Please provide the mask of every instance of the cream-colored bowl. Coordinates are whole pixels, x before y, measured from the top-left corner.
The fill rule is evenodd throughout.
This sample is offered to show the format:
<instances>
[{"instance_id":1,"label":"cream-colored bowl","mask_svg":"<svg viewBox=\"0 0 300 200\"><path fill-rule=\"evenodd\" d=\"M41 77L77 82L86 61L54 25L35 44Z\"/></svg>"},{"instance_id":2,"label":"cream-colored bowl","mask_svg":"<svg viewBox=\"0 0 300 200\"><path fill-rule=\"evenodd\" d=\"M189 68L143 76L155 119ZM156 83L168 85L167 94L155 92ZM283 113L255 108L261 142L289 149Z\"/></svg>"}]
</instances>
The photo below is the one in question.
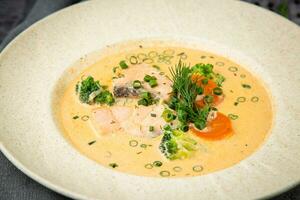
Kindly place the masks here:
<instances>
[{"instance_id":1,"label":"cream-colored bowl","mask_svg":"<svg viewBox=\"0 0 300 200\"><path fill-rule=\"evenodd\" d=\"M94 0L73 6L56 13L35 24L21 34L0 54L0 149L18 168L31 177L49 188L68 196L83 199L236 199L251 199L265 197L282 191L300 182L300 53L300 28L287 20L263 9L239 1L223 0L188 0L184 1L174 0L133 0L129 1L121 0L110 1L106 0ZM158 38L182 41L198 44L202 49L228 57L245 66L264 80L272 95L275 109L275 120L270 136L262 147L254 154L238 164L224 170L206 175L190 178L167 179L140 177L121 173L105 168L80 154L65 140L55 124L51 108L54 86L67 67L83 56L113 43L144 38Z\"/></svg>"}]
</instances>

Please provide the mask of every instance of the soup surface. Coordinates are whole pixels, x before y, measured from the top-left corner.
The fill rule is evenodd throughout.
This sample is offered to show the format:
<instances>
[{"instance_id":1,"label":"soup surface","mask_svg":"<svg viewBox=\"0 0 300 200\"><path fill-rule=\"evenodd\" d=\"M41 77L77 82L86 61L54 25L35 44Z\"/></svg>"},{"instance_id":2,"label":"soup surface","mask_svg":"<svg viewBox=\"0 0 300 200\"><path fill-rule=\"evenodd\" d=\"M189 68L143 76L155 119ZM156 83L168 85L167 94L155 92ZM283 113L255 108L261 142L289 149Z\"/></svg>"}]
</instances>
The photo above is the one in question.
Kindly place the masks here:
<instances>
[{"instance_id":1,"label":"soup surface","mask_svg":"<svg viewBox=\"0 0 300 200\"><path fill-rule=\"evenodd\" d=\"M66 87L57 107L59 111L58 120L65 138L70 141L77 150L91 159L106 167L123 172L142 176L163 177L178 177L197 176L209 173L229 167L241 161L256 151L266 138L272 125L272 106L268 93L260 81L240 65L220 56L194 48L182 46L177 46L171 43L163 42L133 42L109 47L101 53L97 62L88 67ZM223 75L226 79L222 85L224 100L217 107L218 111L229 117L231 122L232 132L229 136L218 140L207 140L206 138L198 137L190 130L186 133L198 143L199 147L191 157L184 159L169 160L162 155L159 147L163 134L156 137L139 137L119 131L107 134L100 133L92 119L92 114L98 107L110 107L106 105L89 105L81 103L75 91L76 84L88 76L92 76L95 80L99 80L101 85L107 85L109 91L113 91L112 82L115 75L113 68L118 66L122 59L127 63L129 68L137 64L154 65L159 66L159 72L171 78L169 68L178 64L179 60L192 66L198 63L208 63L213 65L215 71ZM115 102L113 106L136 105L136 99L115 98ZM77 69L70 68L71 75ZM139 73L143 73L142 66Z\"/></svg>"}]
</instances>

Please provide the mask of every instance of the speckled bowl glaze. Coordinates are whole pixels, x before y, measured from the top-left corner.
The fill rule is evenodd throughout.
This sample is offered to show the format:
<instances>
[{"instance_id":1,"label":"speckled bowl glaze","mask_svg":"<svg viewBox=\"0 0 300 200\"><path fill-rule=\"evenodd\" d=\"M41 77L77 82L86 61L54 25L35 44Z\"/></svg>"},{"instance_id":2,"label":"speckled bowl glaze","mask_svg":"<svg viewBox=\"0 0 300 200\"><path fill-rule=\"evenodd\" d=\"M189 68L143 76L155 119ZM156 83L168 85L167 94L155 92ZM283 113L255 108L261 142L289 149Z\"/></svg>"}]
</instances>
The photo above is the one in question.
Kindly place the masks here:
<instances>
[{"instance_id":1,"label":"speckled bowl glaze","mask_svg":"<svg viewBox=\"0 0 300 200\"><path fill-rule=\"evenodd\" d=\"M205 0L169 1L135 0L129 1L117 0L115 1L89 1L67 8L48 17L35 24L21 34L7 46L0 56L0 148L7 158L26 174L49 188L68 196L81 199L193 199L253 199L273 195L300 182L300 89L300 28L287 20L263 9L239 1L223 0ZM151 38L169 39L196 44L202 49L225 56L243 65L263 79L272 94L275 111L274 124L270 135L264 145L255 153L238 164L224 170L203 176L188 178L168 179L139 177L118 172L105 168L80 154L65 140L54 122L51 106L54 88L58 80L69 66L81 57L111 44L128 40L142 39ZM91 56L83 65L93 61Z\"/></svg>"}]
</instances>

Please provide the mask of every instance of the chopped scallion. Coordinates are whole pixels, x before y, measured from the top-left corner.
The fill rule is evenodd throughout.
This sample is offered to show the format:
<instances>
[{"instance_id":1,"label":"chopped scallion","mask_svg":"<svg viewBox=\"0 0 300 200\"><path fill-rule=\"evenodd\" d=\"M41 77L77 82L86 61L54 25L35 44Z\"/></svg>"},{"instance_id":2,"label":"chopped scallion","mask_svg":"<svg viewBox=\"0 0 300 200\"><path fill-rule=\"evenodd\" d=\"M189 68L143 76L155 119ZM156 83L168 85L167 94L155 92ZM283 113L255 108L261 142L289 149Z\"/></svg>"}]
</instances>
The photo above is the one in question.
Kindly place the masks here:
<instances>
[{"instance_id":1,"label":"chopped scallion","mask_svg":"<svg viewBox=\"0 0 300 200\"><path fill-rule=\"evenodd\" d=\"M121 60L119 64L122 69L127 69L128 67L128 66L125 61L126 60L122 60L122 62Z\"/></svg>"},{"instance_id":2,"label":"chopped scallion","mask_svg":"<svg viewBox=\"0 0 300 200\"><path fill-rule=\"evenodd\" d=\"M144 81L146 82L150 82L148 81L152 80L152 77L149 75L145 75L144 77Z\"/></svg>"},{"instance_id":3,"label":"chopped scallion","mask_svg":"<svg viewBox=\"0 0 300 200\"><path fill-rule=\"evenodd\" d=\"M134 82L133 80L133 87L134 89L138 89L142 87L141 82L139 80L135 80Z\"/></svg>"},{"instance_id":4,"label":"chopped scallion","mask_svg":"<svg viewBox=\"0 0 300 200\"><path fill-rule=\"evenodd\" d=\"M151 88L152 88L158 85L157 82L157 80L153 79L149 81L149 84Z\"/></svg>"},{"instance_id":5,"label":"chopped scallion","mask_svg":"<svg viewBox=\"0 0 300 200\"><path fill-rule=\"evenodd\" d=\"M154 131L154 126L149 126L149 131L152 132Z\"/></svg>"},{"instance_id":6,"label":"chopped scallion","mask_svg":"<svg viewBox=\"0 0 300 200\"><path fill-rule=\"evenodd\" d=\"M223 90L219 87L217 87L213 89L213 93L216 95L222 95L223 94Z\"/></svg>"},{"instance_id":7,"label":"chopped scallion","mask_svg":"<svg viewBox=\"0 0 300 200\"><path fill-rule=\"evenodd\" d=\"M158 167L160 167L164 164L160 161L154 161L153 164L153 166Z\"/></svg>"},{"instance_id":8,"label":"chopped scallion","mask_svg":"<svg viewBox=\"0 0 300 200\"><path fill-rule=\"evenodd\" d=\"M118 164L114 163L110 163L109 166L113 168L119 167L118 166Z\"/></svg>"}]
</instances>

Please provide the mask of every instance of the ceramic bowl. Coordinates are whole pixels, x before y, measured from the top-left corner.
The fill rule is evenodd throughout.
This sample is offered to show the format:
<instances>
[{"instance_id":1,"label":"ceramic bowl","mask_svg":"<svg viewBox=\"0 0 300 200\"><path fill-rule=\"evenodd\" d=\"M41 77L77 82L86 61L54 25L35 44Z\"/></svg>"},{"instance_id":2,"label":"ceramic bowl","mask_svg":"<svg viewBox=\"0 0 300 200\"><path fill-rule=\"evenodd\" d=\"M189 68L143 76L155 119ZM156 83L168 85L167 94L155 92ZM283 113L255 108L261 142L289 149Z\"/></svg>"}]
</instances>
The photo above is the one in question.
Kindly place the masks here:
<instances>
[{"instance_id":1,"label":"ceramic bowl","mask_svg":"<svg viewBox=\"0 0 300 200\"><path fill-rule=\"evenodd\" d=\"M300 89L300 28L282 17L247 3L228 0L202 0L170 1L132 0L98 1L94 0L78 4L62 10L36 23L21 34L6 47L0 56L0 149L10 161L26 174L43 185L64 195L78 199L187 199L256 199L276 194L293 186L300 182ZM244 66L261 77L271 92L275 109L274 124L269 137L261 148L245 160L229 168L203 176L172 179L142 177L121 173L105 168L77 152L63 137L53 119L52 105L55 85L66 69L81 57L101 49L107 45L129 40L145 39L146 38L169 39L198 44L203 49L227 57ZM96 57L85 60L83 67L95 61Z\"/></svg>"}]
</instances>

